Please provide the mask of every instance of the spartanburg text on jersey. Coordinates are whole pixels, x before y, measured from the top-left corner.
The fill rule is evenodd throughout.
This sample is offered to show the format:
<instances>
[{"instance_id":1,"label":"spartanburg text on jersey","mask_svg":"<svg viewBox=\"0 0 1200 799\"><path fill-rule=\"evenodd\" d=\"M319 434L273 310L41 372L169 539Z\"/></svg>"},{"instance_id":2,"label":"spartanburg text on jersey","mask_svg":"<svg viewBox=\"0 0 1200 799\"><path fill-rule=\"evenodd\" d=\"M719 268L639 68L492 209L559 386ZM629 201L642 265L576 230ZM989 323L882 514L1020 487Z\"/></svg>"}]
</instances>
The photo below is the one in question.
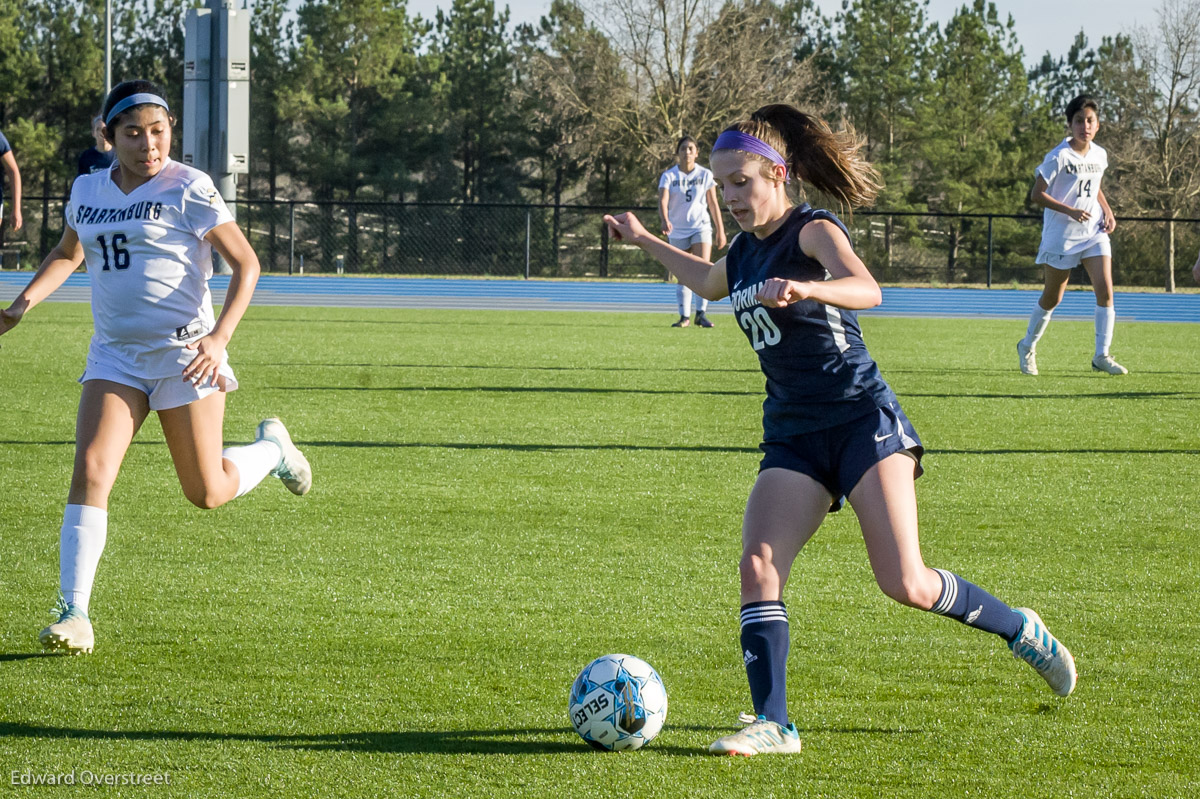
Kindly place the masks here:
<instances>
[{"instance_id":1,"label":"spartanburg text on jersey","mask_svg":"<svg viewBox=\"0 0 1200 799\"><path fill-rule=\"evenodd\" d=\"M1066 139L1048 153L1035 173L1047 181L1047 194L1068 206L1088 211L1089 219L1080 223L1065 214L1046 208L1043 214L1043 234L1039 250L1043 252L1069 254L1080 252L1108 238L1108 234L1103 232L1103 214L1099 199L1101 180L1108 164L1106 150L1093 142L1086 155L1077 152L1069 145L1070 139Z\"/></svg>"},{"instance_id":2,"label":"spartanburg text on jersey","mask_svg":"<svg viewBox=\"0 0 1200 799\"><path fill-rule=\"evenodd\" d=\"M158 174L126 195L112 181L112 169L76 178L66 210L66 223L76 231L84 251L91 284L94 331L88 358L117 365L134 376L153 380L177 374L195 355L183 347L213 329L214 317L208 281L212 274L211 246L203 239L214 227L234 220L210 178L204 172L168 159Z\"/></svg>"},{"instance_id":3,"label":"spartanburg text on jersey","mask_svg":"<svg viewBox=\"0 0 1200 799\"><path fill-rule=\"evenodd\" d=\"M767 396L763 405L764 440L769 441L832 427L866 415L896 399L865 347L855 312L826 305L809 298L777 309L764 307L755 296L769 277L811 282L829 279L829 273L817 260L801 252L798 234L807 223L819 219L830 220L846 233L845 225L832 213L805 205L793 209L780 228L762 240L747 232L737 236L726 258L727 277L735 318L757 354L766 379Z\"/></svg>"},{"instance_id":4,"label":"spartanburg text on jersey","mask_svg":"<svg viewBox=\"0 0 1200 799\"><path fill-rule=\"evenodd\" d=\"M681 238L711 230L712 224L707 205L707 191L716 185L711 171L697 164L690 173L683 173L677 164L661 174L659 185L659 189L668 189L668 220L672 226L671 238Z\"/></svg>"}]
</instances>

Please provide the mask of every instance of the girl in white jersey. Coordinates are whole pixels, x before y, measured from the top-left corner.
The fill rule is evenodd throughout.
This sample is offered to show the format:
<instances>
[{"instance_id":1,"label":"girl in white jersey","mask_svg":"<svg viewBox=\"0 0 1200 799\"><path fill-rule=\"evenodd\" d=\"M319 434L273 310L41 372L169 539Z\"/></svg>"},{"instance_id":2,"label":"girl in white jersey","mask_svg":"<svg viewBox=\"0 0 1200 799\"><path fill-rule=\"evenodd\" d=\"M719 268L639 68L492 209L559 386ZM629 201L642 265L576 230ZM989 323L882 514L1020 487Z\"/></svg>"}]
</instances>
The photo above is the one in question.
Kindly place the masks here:
<instances>
[{"instance_id":1,"label":"girl in white jersey","mask_svg":"<svg viewBox=\"0 0 1200 799\"><path fill-rule=\"evenodd\" d=\"M260 270L257 258L208 176L169 158L173 119L159 89L147 81L128 81L114 88L103 105L104 135L114 144L116 159L111 169L78 178L73 185L62 238L15 301L0 313L0 335L19 323L26 312L53 293L84 260L90 277L95 332L89 348L77 419L75 464L60 536L60 618L39 634L43 647L73 654L92 652L95 640L88 610L94 578L107 535L107 501L129 444L151 410L156 411L185 496L200 508L215 508L249 491L270 473L280 478L294 494L305 494L311 486L311 470L278 418L260 423L254 444L222 450L225 395L238 387L225 348L248 305ZM212 247L225 258L233 271L222 313L215 319L207 282L212 275Z\"/></svg>"},{"instance_id":2,"label":"girl in white jersey","mask_svg":"<svg viewBox=\"0 0 1200 799\"><path fill-rule=\"evenodd\" d=\"M714 220L717 232L716 249L724 248L726 242L722 216L719 209L712 172L696 163L698 148L693 137L685 136L679 140L676 150L677 164L661 174L659 185L659 209L663 235L667 236L671 245L709 260L712 249ZM679 318L672 327L689 327L693 294L692 290L681 282L677 285L677 301ZM696 325L707 328L713 326L706 316L708 300L697 295Z\"/></svg>"},{"instance_id":3,"label":"girl in white jersey","mask_svg":"<svg viewBox=\"0 0 1200 799\"><path fill-rule=\"evenodd\" d=\"M1073 99L1066 108L1066 116L1071 135L1050 152L1039 167L1031 196L1034 203L1044 208L1043 232L1037 263L1045 265L1045 282L1042 295L1029 320L1025 337L1018 343L1019 367L1024 374L1037 375L1036 344L1045 331L1053 311L1062 300L1072 267L1082 264L1092 283L1096 299L1094 370L1119 375L1129 371L1113 359L1110 353L1115 317L1112 279L1110 233L1116 228L1116 220L1099 185L1107 164L1107 152L1093 141L1098 129L1098 103L1084 94Z\"/></svg>"}]
</instances>

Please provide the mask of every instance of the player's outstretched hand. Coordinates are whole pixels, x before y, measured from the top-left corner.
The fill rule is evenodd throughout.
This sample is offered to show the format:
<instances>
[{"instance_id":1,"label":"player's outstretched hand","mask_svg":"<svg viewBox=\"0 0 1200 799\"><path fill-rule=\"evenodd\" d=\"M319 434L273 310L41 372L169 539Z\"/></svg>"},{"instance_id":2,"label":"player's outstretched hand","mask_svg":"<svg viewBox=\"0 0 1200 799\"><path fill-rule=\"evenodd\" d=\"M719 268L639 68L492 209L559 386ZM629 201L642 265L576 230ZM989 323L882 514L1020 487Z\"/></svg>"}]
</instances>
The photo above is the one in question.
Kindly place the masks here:
<instances>
[{"instance_id":1,"label":"player's outstretched hand","mask_svg":"<svg viewBox=\"0 0 1200 799\"><path fill-rule=\"evenodd\" d=\"M778 308L810 297L809 283L787 280L779 278L772 278L764 282L756 297L764 306Z\"/></svg>"},{"instance_id":2,"label":"player's outstretched hand","mask_svg":"<svg viewBox=\"0 0 1200 799\"><path fill-rule=\"evenodd\" d=\"M632 212L626 212L616 215L605 215L603 219L608 226L614 239L619 241L623 240L633 243L640 237L649 235L647 230Z\"/></svg>"},{"instance_id":3,"label":"player's outstretched hand","mask_svg":"<svg viewBox=\"0 0 1200 799\"><path fill-rule=\"evenodd\" d=\"M0 335L2 335L10 330L18 324L23 317L24 309L16 307L10 307L6 309L0 309Z\"/></svg>"},{"instance_id":4,"label":"player's outstretched hand","mask_svg":"<svg viewBox=\"0 0 1200 799\"><path fill-rule=\"evenodd\" d=\"M210 382L215 386L219 375L219 368L225 357L225 344L217 337L210 335L198 339L186 345L186 349L196 351L196 355L183 371L183 379L200 385L204 385Z\"/></svg>"}]
</instances>

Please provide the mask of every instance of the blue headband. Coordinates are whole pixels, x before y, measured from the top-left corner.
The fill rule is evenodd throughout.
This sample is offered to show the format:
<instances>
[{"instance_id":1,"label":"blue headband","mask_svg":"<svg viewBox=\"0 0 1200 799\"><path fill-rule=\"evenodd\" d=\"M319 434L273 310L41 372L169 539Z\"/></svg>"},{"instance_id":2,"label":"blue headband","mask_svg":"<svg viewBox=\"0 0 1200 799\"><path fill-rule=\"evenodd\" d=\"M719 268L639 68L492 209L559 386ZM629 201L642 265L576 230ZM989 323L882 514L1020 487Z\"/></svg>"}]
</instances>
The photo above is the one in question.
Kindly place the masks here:
<instances>
[{"instance_id":1,"label":"blue headband","mask_svg":"<svg viewBox=\"0 0 1200 799\"><path fill-rule=\"evenodd\" d=\"M715 143L712 151L725 150L740 150L764 157L776 164L784 167L786 172L788 165L786 160L776 149L757 137L735 130L727 130L719 135Z\"/></svg>"},{"instance_id":2,"label":"blue headband","mask_svg":"<svg viewBox=\"0 0 1200 799\"><path fill-rule=\"evenodd\" d=\"M136 93L125 98L116 103L105 119L105 124L108 124L120 113L135 105L150 104L158 105L169 111L169 107L164 99L152 93Z\"/></svg>"}]
</instances>

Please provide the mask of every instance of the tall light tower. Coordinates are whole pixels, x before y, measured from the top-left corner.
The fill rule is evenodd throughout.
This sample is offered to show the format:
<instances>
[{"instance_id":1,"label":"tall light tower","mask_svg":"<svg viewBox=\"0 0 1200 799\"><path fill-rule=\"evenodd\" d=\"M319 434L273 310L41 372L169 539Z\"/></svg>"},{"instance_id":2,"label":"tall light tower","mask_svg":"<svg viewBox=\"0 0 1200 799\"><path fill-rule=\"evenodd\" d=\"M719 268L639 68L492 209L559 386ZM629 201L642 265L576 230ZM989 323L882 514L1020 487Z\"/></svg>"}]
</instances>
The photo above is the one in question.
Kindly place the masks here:
<instances>
[{"instance_id":1,"label":"tall light tower","mask_svg":"<svg viewBox=\"0 0 1200 799\"><path fill-rule=\"evenodd\" d=\"M112 0L106 0L105 5L105 44L104 59L105 81L105 98L111 92L112 86Z\"/></svg>"},{"instance_id":2,"label":"tall light tower","mask_svg":"<svg viewBox=\"0 0 1200 799\"><path fill-rule=\"evenodd\" d=\"M188 10L185 25L183 162L208 173L236 219L236 175L248 173L250 60L250 10L234 9L232 0L208 0L208 8Z\"/></svg>"}]
</instances>

